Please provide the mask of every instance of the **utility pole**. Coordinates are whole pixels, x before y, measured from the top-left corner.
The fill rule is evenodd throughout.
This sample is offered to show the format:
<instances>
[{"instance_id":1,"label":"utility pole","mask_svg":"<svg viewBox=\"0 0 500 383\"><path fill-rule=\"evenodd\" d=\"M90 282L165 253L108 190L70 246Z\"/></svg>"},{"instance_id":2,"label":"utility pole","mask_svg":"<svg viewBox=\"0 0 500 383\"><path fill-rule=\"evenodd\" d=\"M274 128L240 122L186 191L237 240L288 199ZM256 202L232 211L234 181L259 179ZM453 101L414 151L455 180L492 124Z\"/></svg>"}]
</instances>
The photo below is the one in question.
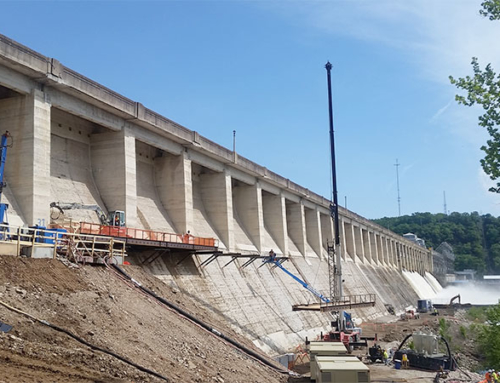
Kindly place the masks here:
<instances>
[{"instance_id":1,"label":"utility pole","mask_svg":"<svg viewBox=\"0 0 500 383\"><path fill-rule=\"evenodd\" d=\"M401 210L400 203L401 199L400 196L399 179L399 169L398 169L400 165L398 162L398 159L396 159L396 164L393 165L396 166L397 180L397 192L398 198L397 196L398 206L398 216L401 216Z\"/></svg>"}]
</instances>

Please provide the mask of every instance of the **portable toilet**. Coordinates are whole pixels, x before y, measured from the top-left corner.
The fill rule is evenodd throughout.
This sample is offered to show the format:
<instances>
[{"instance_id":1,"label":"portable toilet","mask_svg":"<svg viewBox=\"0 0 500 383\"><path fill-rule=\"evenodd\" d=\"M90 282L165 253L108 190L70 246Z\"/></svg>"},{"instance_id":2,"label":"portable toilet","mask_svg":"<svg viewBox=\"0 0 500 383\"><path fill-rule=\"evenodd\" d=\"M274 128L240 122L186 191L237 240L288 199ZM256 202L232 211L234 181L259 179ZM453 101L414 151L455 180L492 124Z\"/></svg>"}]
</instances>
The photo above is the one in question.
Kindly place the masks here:
<instances>
[{"instance_id":1,"label":"portable toilet","mask_svg":"<svg viewBox=\"0 0 500 383\"><path fill-rule=\"evenodd\" d=\"M318 364L317 378L316 383L369 383L370 379L369 368L361 362L357 362L327 361L323 362L319 361Z\"/></svg>"},{"instance_id":2,"label":"portable toilet","mask_svg":"<svg viewBox=\"0 0 500 383\"><path fill-rule=\"evenodd\" d=\"M311 360L310 365L310 379L312 380L316 380L317 378L318 366L318 362L360 362L360 361L356 356L350 355L345 355L343 356L315 356L314 360Z\"/></svg>"}]
</instances>

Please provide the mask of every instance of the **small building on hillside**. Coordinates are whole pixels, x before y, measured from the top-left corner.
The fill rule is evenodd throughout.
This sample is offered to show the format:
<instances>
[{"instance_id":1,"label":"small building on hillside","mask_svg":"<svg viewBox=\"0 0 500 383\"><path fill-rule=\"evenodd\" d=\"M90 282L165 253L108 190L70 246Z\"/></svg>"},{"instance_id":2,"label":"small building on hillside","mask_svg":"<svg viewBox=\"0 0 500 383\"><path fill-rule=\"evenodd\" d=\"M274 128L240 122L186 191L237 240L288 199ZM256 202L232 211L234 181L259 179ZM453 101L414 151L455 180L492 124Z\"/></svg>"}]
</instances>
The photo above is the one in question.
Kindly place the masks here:
<instances>
[{"instance_id":1,"label":"small building on hillside","mask_svg":"<svg viewBox=\"0 0 500 383\"><path fill-rule=\"evenodd\" d=\"M426 241L420 238L416 235L412 233L407 233L403 235L404 238L416 243L422 247L426 248L425 242Z\"/></svg>"}]
</instances>

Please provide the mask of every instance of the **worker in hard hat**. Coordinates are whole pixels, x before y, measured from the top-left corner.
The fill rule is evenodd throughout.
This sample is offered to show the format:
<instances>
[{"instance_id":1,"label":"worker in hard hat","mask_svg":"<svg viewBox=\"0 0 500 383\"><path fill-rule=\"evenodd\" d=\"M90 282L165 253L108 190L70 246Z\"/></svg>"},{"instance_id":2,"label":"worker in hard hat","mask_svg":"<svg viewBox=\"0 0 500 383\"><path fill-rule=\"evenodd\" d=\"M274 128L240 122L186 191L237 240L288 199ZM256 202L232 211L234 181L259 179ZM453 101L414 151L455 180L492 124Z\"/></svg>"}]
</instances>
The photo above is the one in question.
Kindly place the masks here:
<instances>
[{"instance_id":1,"label":"worker in hard hat","mask_svg":"<svg viewBox=\"0 0 500 383\"><path fill-rule=\"evenodd\" d=\"M486 372L485 377L486 382L491 383L492 381L492 374L491 374L493 370L492 371L491 369Z\"/></svg>"},{"instance_id":2,"label":"worker in hard hat","mask_svg":"<svg viewBox=\"0 0 500 383\"><path fill-rule=\"evenodd\" d=\"M269 257L270 261L273 261L273 263L276 259L276 254L273 250L272 248L269 252Z\"/></svg>"},{"instance_id":3,"label":"worker in hard hat","mask_svg":"<svg viewBox=\"0 0 500 383\"><path fill-rule=\"evenodd\" d=\"M492 378L492 382L497 383L499 382L499 378L498 373L494 370L493 369L491 374Z\"/></svg>"},{"instance_id":4,"label":"worker in hard hat","mask_svg":"<svg viewBox=\"0 0 500 383\"><path fill-rule=\"evenodd\" d=\"M386 349L384 349L383 352L383 361L385 365L388 365L389 361L388 354Z\"/></svg>"},{"instance_id":5,"label":"worker in hard hat","mask_svg":"<svg viewBox=\"0 0 500 383\"><path fill-rule=\"evenodd\" d=\"M409 367L408 358L406 353L403 353L402 358L402 364L403 368L407 368Z\"/></svg>"}]
</instances>

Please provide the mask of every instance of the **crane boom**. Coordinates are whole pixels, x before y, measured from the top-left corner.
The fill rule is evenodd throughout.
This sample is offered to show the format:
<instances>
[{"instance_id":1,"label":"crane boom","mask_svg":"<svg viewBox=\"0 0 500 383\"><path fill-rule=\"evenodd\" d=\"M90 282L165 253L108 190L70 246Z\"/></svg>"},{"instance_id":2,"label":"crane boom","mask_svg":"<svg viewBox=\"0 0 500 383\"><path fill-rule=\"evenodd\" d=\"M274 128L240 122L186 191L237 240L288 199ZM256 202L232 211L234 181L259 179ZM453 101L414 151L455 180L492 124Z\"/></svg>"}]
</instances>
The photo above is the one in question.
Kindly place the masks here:
<instances>
[{"instance_id":1,"label":"crane boom","mask_svg":"<svg viewBox=\"0 0 500 383\"><path fill-rule=\"evenodd\" d=\"M296 276L288 270L282 265L280 261L276 260L271 260L271 259L266 261L266 262L271 263L275 264L274 265L282 270L291 277L298 282L305 288L312 293L317 297L323 301L324 302L329 304L330 300L315 289L309 284L305 282Z\"/></svg>"}]
</instances>

